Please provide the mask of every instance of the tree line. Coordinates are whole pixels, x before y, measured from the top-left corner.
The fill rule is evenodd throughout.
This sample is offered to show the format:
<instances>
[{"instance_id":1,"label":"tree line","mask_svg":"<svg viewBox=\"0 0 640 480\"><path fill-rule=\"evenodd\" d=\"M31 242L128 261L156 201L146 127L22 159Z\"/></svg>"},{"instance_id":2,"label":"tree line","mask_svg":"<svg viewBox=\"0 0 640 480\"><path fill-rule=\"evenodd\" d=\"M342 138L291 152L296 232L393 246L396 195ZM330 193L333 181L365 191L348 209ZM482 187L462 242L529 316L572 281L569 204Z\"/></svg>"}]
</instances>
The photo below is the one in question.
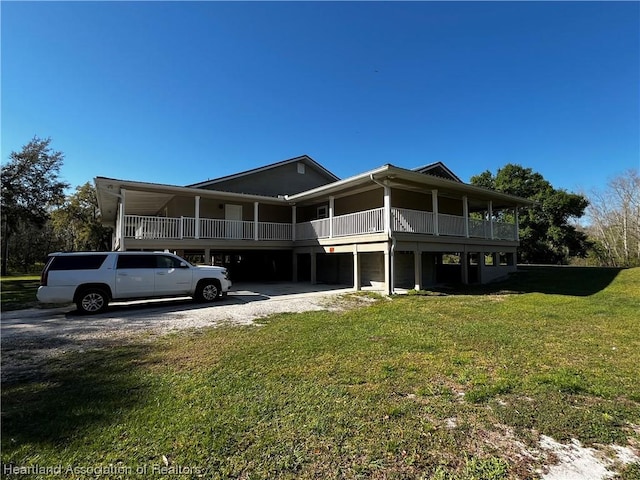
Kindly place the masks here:
<instances>
[{"instance_id":1,"label":"tree line","mask_svg":"<svg viewBox=\"0 0 640 480\"><path fill-rule=\"evenodd\" d=\"M534 206L521 210L519 217L521 246L518 250L518 261L522 263L567 264L579 257L589 264L621 267L640 266L640 176L637 170L630 170L611 180L604 189L580 194L554 188L541 174L519 165L508 164L494 173L486 171L471 178L471 184L533 200ZM48 253L56 251L110 250L112 229L102 225L95 189L89 182L77 187L74 193L65 195L69 185L59 177L64 158L63 153L52 149L50 138L43 139L35 137L18 152L11 152L9 160L2 170L1 226L2 230L2 276L12 272L27 272L45 260ZM584 224L578 223L583 217L587 220ZM498 217L510 214L497 213Z\"/></svg>"},{"instance_id":2,"label":"tree line","mask_svg":"<svg viewBox=\"0 0 640 480\"><path fill-rule=\"evenodd\" d=\"M8 163L2 168L1 183L1 215L2 249L1 272L3 276L10 272L28 272L46 259L49 252L60 251L110 250L112 229L101 224L95 188L89 182L77 187L74 194L64 195L69 185L59 177L64 158L63 152L52 150L50 138L44 139L34 137L20 152L11 152Z\"/></svg>"}]
</instances>

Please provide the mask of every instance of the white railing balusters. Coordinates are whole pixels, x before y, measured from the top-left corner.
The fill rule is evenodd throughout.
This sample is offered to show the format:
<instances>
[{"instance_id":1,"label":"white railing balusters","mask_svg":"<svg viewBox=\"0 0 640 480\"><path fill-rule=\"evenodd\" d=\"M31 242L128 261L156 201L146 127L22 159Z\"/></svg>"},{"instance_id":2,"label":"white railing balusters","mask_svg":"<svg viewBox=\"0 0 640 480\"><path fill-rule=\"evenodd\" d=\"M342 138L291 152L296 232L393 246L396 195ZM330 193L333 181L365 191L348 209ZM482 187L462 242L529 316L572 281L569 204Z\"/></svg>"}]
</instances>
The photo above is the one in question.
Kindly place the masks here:
<instances>
[{"instance_id":1,"label":"white railing balusters","mask_svg":"<svg viewBox=\"0 0 640 480\"><path fill-rule=\"evenodd\" d=\"M296 240L324 239L329 237L332 229L333 237L339 237L380 233L384 233L384 208L378 208L333 217L333 226L331 230L328 218L293 224L289 223L258 222L258 241L268 240L275 241L292 241L294 227ZM126 238L145 239L195 239L196 219L192 217L181 217L177 218L133 215L125 215L122 235ZM255 241L255 225L253 221L242 221L200 218L199 239L226 239ZM424 234L433 235L435 216L432 212L398 208L391 208L391 227L393 232ZM439 235L445 236L466 237L465 221L468 221L469 237L489 239L490 235L489 221L453 215L438 214ZM493 221L494 238L500 240L517 241L517 235L515 223Z\"/></svg>"}]
</instances>

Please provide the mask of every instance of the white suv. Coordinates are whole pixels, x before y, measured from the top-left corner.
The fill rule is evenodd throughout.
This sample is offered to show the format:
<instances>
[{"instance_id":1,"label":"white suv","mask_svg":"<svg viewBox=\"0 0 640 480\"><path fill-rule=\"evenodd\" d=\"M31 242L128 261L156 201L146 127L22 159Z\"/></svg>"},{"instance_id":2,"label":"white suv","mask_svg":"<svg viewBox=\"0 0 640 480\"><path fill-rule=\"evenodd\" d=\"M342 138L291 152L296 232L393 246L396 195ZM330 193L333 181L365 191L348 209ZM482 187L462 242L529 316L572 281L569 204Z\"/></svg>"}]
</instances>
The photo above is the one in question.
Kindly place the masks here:
<instances>
[{"instance_id":1,"label":"white suv","mask_svg":"<svg viewBox=\"0 0 640 480\"><path fill-rule=\"evenodd\" d=\"M83 252L81 253L54 253L50 255L42 273L40 286L37 293L38 300L44 303L76 303L78 310L84 313L97 313L105 310L110 300L152 298L188 295L199 301L212 301L226 294L232 285L225 268L212 266L195 266L175 254L159 252Z\"/></svg>"}]
</instances>

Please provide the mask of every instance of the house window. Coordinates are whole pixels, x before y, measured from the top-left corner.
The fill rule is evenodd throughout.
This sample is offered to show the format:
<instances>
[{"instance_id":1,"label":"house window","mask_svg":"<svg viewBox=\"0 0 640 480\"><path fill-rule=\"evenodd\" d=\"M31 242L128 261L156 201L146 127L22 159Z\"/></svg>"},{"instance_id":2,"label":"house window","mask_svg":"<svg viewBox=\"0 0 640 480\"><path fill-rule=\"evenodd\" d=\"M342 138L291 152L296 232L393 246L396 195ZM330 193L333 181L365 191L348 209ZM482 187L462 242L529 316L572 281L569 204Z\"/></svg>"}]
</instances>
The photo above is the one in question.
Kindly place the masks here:
<instances>
[{"instance_id":1,"label":"house window","mask_svg":"<svg viewBox=\"0 0 640 480\"><path fill-rule=\"evenodd\" d=\"M328 218L328 208L326 205L324 206L317 207L317 219L321 219Z\"/></svg>"},{"instance_id":2,"label":"house window","mask_svg":"<svg viewBox=\"0 0 640 480\"><path fill-rule=\"evenodd\" d=\"M305 174L305 164L303 163L297 163L297 173L300 174Z\"/></svg>"}]
</instances>

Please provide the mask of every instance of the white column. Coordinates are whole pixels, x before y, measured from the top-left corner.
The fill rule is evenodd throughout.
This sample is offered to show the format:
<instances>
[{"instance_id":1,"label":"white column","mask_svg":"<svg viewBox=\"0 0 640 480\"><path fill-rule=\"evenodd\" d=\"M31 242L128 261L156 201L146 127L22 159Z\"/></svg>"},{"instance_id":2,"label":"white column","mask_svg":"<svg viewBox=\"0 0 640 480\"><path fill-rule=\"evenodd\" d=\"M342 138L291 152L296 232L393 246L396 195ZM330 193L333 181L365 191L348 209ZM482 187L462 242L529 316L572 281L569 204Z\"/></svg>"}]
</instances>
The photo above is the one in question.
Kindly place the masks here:
<instances>
[{"instance_id":1,"label":"white column","mask_svg":"<svg viewBox=\"0 0 640 480\"><path fill-rule=\"evenodd\" d=\"M125 236L125 205L126 191L123 189L121 189L120 196L120 206L119 204L120 212L119 224L120 226L119 250L124 252L125 248L124 246Z\"/></svg>"},{"instance_id":2,"label":"white column","mask_svg":"<svg viewBox=\"0 0 640 480\"><path fill-rule=\"evenodd\" d=\"M515 237L516 241L519 241L520 240L519 235L519 210L517 206L514 208L515 216Z\"/></svg>"},{"instance_id":3,"label":"white column","mask_svg":"<svg viewBox=\"0 0 640 480\"><path fill-rule=\"evenodd\" d=\"M292 235L292 241L296 241L296 230L297 214L296 205L292 205L292 232L291 237Z\"/></svg>"},{"instance_id":4,"label":"white column","mask_svg":"<svg viewBox=\"0 0 640 480\"><path fill-rule=\"evenodd\" d=\"M418 250L414 250L414 276L415 290L422 290L422 253Z\"/></svg>"},{"instance_id":5,"label":"white column","mask_svg":"<svg viewBox=\"0 0 640 480\"><path fill-rule=\"evenodd\" d=\"M259 208L259 204L258 202L254 202L254 240L257 241L259 240L259 224L258 220Z\"/></svg>"},{"instance_id":6,"label":"white column","mask_svg":"<svg viewBox=\"0 0 640 480\"><path fill-rule=\"evenodd\" d=\"M310 260L310 280L311 284L316 284L317 282L316 278L317 274L316 256L316 252L312 251L310 255L311 255Z\"/></svg>"},{"instance_id":7,"label":"white column","mask_svg":"<svg viewBox=\"0 0 640 480\"><path fill-rule=\"evenodd\" d=\"M439 234L439 229L438 214L439 216L438 207L438 191L439 190L436 189L432 190L432 205L434 229L434 235L438 236Z\"/></svg>"},{"instance_id":8,"label":"white column","mask_svg":"<svg viewBox=\"0 0 640 480\"><path fill-rule=\"evenodd\" d=\"M385 288L387 294L392 294L393 292L392 280L391 263L391 257L390 253L389 246L386 246L384 253L384 266Z\"/></svg>"},{"instance_id":9,"label":"white column","mask_svg":"<svg viewBox=\"0 0 640 480\"><path fill-rule=\"evenodd\" d=\"M334 206L334 202L335 198L331 195L329 198L329 238L333 238L333 226Z\"/></svg>"},{"instance_id":10,"label":"white column","mask_svg":"<svg viewBox=\"0 0 640 480\"><path fill-rule=\"evenodd\" d=\"M353 253L353 267L354 285L354 289L357 291L361 290L361 283L359 263L359 256L357 250L357 245Z\"/></svg>"},{"instance_id":11,"label":"white column","mask_svg":"<svg viewBox=\"0 0 640 480\"><path fill-rule=\"evenodd\" d=\"M494 235L493 214L493 205L492 200L488 201L488 211L489 223L490 231L489 229L490 235L490 239L494 239Z\"/></svg>"},{"instance_id":12,"label":"white column","mask_svg":"<svg viewBox=\"0 0 640 480\"><path fill-rule=\"evenodd\" d=\"M469 238L470 234L469 233L469 213L468 202L468 198L467 196L463 196L463 215L465 219L464 226L465 224L465 238Z\"/></svg>"},{"instance_id":13,"label":"white column","mask_svg":"<svg viewBox=\"0 0 640 480\"><path fill-rule=\"evenodd\" d=\"M199 239L200 237L200 201L201 197L196 195L195 200L195 239Z\"/></svg>"},{"instance_id":14,"label":"white column","mask_svg":"<svg viewBox=\"0 0 640 480\"><path fill-rule=\"evenodd\" d=\"M392 232L391 225L391 188L385 185L384 188L384 204L383 202L384 210L383 216L384 226L384 230L390 238Z\"/></svg>"}]
</instances>

